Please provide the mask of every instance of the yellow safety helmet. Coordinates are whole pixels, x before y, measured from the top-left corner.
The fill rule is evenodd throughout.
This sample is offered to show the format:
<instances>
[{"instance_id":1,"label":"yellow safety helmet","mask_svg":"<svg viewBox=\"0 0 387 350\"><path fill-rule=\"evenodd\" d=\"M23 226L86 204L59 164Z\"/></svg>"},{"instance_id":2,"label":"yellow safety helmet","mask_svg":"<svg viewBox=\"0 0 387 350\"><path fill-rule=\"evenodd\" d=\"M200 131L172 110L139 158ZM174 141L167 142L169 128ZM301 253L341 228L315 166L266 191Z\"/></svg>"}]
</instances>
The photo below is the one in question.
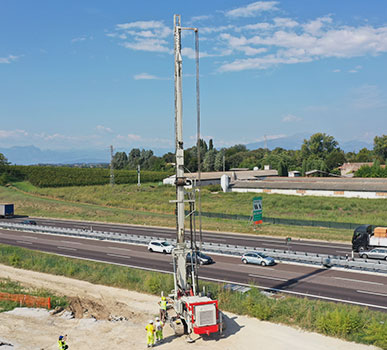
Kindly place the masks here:
<instances>
[{"instance_id":1,"label":"yellow safety helmet","mask_svg":"<svg viewBox=\"0 0 387 350\"><path fill-rule=\"evenodd\" d=\"M167 299L163 296L161 299L162 299L163 301Z\"/></svg>"}]
</instances>

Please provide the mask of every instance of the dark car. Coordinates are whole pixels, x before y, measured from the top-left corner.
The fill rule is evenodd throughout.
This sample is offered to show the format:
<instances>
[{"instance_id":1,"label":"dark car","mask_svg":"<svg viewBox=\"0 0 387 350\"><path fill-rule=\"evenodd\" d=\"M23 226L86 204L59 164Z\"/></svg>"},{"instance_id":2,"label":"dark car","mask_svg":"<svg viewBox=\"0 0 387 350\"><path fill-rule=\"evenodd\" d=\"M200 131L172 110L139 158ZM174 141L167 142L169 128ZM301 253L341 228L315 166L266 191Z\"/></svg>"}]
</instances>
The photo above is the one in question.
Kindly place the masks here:
<instances>
[{"instance_id":1,"label":"dark car","mask_svg":"<svg viewBox=\"0 0 387 350\"><path fill-rule=\"evenodd\" d=\"M30 225L37 225L36 221L32 220L25 220L21 222L21 224Z\"/></svg>"},{"instance_id":2,"label":"dark car","mask_svg":"<svg viewBox=\"0 0 387 350\"><path fill-rule=\"evenodd\" d=\"M198 263L201 265L214 263L214 260L209 256L200 252L195 252L192 257L193 264L194 262L195 264L197 258ZM187 257L186 259L187 263L191 263L191 253L188 253Z\"/></svg>"}]
</instances>

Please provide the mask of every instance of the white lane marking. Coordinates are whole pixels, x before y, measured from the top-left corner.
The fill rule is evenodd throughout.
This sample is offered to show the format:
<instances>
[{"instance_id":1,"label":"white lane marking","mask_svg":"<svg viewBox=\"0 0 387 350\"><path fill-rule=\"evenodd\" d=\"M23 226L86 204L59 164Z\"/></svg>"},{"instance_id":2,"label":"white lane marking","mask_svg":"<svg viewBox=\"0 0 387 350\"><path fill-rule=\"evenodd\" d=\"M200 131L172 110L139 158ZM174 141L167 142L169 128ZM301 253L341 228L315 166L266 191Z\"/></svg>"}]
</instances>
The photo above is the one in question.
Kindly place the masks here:
<instances>
[{"instance_id":1,"label":"white lane marking","mask_svg":"<svg viewBox=\"0 0 387 350\"><path fill-rule=\"evenodd\" d=\"M75 251L78 249L67 247L65 247L57 246L58 249L62 249L67 250Z\"/></svg>"},{"instance_id":2,"label":"white lane marking","mask_svg":"<svg viewBox=\"0 0 387 350\"><path fill-rule=\"evenodd\" d=\"M274 268L266 267L268 266L265 267L258 265L249 264L250 265L244 264L237 264L240 266L245 266L243 267L250 266L254 268L254 269L257 268L262 268L266 270L275 270Z\"/></svg>"},{"instance_id":3,"label":"white lane marking","mask_svg":"<svg viewBox=\"0 0 387 350\"><path fill-rule=\"evenodd\" d=\"M24 241L16 241L16 242L25 244L29 244L32 245L33 243L32 242Z\"/></svg>"},{"instance_id":4,"label":"white lane marking","mask_svg":"<svg viewBox=\"0 0 387 350\"><path fill-rule=\"evenodd\" d=\"M132 257L122 255L114 254L107 253L108 256L123 258L129 259Z\"/></svg>"},{"instance_id":5,"label":"white lane marking","mask_svg":"<svg viewBox=\"0 0 387 350\"><path fill-rule=\"evenodd\" d=\"M319 299L332 301L339 302L356 305L371 307L387 310L387 306L384 306L353 301L348 300L329 297L324 296L292 291L260 286L252 286L255 288L265 290L275 291L287 294L304 296ZM151 271L158 272L166 274L173 274L173 271L167 271L159 269L142 267L126 264L112 262L108 262L113 265L129 267L141 270ZM200 280L205 280L217 282L222 283L236 284L248 287L251 287L251 284L242 283L233 281L203 277L199 277ZM74 256L56 253L52 253L50 254L83 260L87 261L104 262L103 260L93 259Z\"/></svg>"},{"instance_id":6,"label":"white lane marking","mask_svg":"<svg viewBox=\"0 0 387 350\"><path fill-rule=\"evenodd\" d=\"M38 239L38 237L26 236L22 236L23 238L34 239Z\"/></svg>"},{"instance_id":7,"label":"white lane marking","mask_svg":"<svg viewBox=\"0 0 387 350\"><path fill-rule=\"evenodd\" d=\"M130 249L124 248L114 247L110 247L108 248L117 250L128 251L132 251Z\"/></svg>"},{"instance_id":8,"label":"white lane marking","mask_svg":"<svg viewBox=\"0 0 387 350\"><path fill-rule=\"evenodd\" d=\"M288 279L273 277L265 276L261 275L249 274L250 278L251 277L263 278L268 279L282 281L288 281Z\"/></svg>"},{"instance_id":9,"label":"white lane marking","mask_svg":"<svg viewBox=\"0 0 387 350\"><path fill-rule=\"evenodd\" d=\"M371 292L367 291L357 290L358 293L369 294L374 295L387 297L387 294L381 293Z\"/></svg>"},{"instance_id":10,"label":"white lane marking","mask_svg":"<svg viewBox=\"0 0 387 350\"><path fill-rule=\"evenodd\" d=\"M332 277L335 279L344 280L354 282L358 282L371 284L378 285L385 285L382 283L368 281L358 280L348 278L338 277Z\"/></svg>"},{"instance_id":11,"label":"white lane marking","mask_svg":"<svg viewBox=\"0 0 387 350\"><path fill-rule=\"evenodd\" d=\"M286 290L268 287L258 286L253 286L254 288L278 292L287 294L296 295L315 298L318 299L326 300L344 303L356 305L372 307L387 310L387 306L378 305L359 302L342 299L335 298L331 297L326 297L324 296L305 293ZM200 277L201 280L215 281L221 283L227 283L240 285L248 287L251 287L251 284L230 281L228 280L210 278L204 277ZM360 292L362 291L357 291Z\"/></svg>"},{"instance_id":12,"label":"white lane marking","mask_svg":"<svg viewBox=\"0 0 387 350\"><path fill-rule=\"evenodd\" d=\"M279 243L269 243L271 244L267 243L261 243L262 246L271 246L275 245L282 246L286 243L282 243L278 242Z\"/></svg>"},{"instance_id":13,"label":"white lane marking","mask_svg":"<svg viewBox=\"0 0 387 350\"><path fill-rule=\"evenodd\" d=\"M82 245L84 243L79 242L75 242L71 241L62 240L59 242L74 244Z\"/></svg>"}]
</instances>

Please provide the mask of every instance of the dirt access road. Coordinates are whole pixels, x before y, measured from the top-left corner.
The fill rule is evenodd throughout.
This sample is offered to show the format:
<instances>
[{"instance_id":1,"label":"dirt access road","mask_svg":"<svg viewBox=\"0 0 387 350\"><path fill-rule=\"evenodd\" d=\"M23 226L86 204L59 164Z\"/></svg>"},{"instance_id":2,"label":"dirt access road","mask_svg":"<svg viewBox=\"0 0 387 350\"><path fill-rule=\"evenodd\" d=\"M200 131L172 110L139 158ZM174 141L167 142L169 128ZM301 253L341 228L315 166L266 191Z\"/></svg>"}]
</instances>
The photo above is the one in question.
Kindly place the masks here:
<instances>
[{"instance_id":1,"label":"dirt access road","mask_svg":"<svg viewBox=\"0 0 387 350\"><path fill-rule=\"evenodd\" d=\"M99 285L64 277L23 270L0 265L0 278L9 278L35 288L45 288L70 297L75 318L70 318L68 312L61 315L51 315L47 310L22 308L0 314L0 342L12 344L0 346L0 350L57 350L57 339L60 334L68 334L69 349L85 350L146 349L146 336L144 328L148 320L154 318L158 312L157 297L116 288ZM378 349L375 347L356 344L284 326L261 321L251 318L227 313L227 329L223 336L204 339L195 337L195 343L187 344L184 337L175 337L168 325L164 330L165 342L155 347L161 350L179 350L183 349L196 350L248 350L253 349L290 350L355 350ZM116 320L123 316L125 320Z\"/></svg>"}]
</instances>

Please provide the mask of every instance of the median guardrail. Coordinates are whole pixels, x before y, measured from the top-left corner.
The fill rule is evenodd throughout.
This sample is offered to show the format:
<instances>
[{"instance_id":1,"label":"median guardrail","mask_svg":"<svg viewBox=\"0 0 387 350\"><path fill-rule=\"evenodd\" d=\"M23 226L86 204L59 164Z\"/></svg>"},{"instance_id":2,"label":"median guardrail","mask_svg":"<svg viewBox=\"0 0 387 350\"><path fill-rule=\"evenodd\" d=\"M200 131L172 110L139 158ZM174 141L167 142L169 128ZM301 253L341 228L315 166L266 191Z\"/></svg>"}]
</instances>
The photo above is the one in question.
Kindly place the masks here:
<instances>
[{"instance_id":1,"label":"median guardrail","mask_svg":"<svg viewBox=\"0 0 387 350\"><path fill-rule=\"evenodd\" d=\"M263 252L280 261L299 263L329 267L338 267L353 270L358 270L387 273L387 261L364 259L357 258L353 259L347 257L303 252L292 251L287 249L274 249L234 245L207 242L203 242L202 246L202 250L206 252L236 256L240 256L249 251ZM150 240L163 239L155 236L135 235L122 233L98 231L81 229L55 227L38 225L30 225L11 223L6 223L0 222L0 228L12 230L16 230L48 234L65 235L75 237L113 241L141 245L148 245ZM176 244L176 240L168 240L172 243ZM187 241L188 246L191 241Z\"/></svg>"}]
</instances>

